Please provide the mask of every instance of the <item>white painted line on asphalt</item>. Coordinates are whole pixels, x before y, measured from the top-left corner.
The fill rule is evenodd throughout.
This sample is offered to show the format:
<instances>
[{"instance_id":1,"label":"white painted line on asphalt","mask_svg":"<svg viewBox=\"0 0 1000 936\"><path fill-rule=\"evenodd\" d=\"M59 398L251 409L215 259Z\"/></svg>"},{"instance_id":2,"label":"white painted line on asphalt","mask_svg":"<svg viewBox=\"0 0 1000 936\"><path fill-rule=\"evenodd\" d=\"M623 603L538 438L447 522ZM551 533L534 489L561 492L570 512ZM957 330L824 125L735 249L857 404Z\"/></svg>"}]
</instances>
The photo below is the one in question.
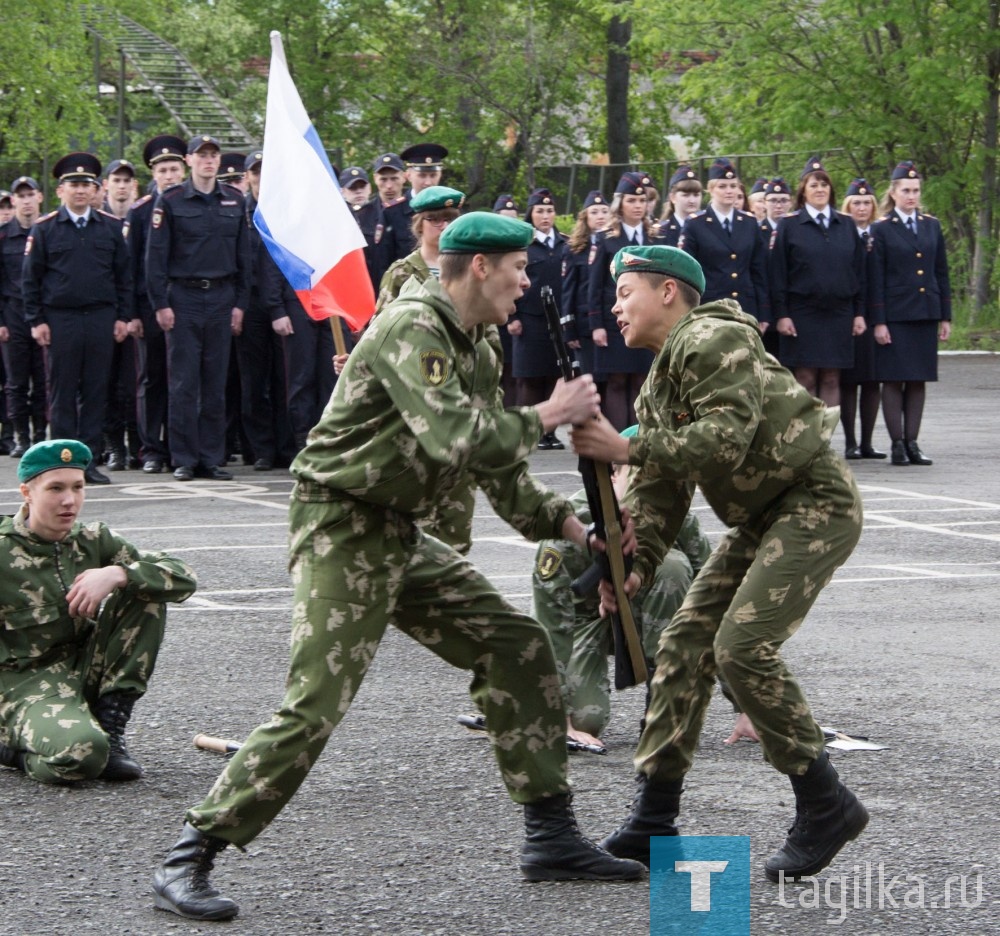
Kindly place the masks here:
<instances>
[{"instance_id":1,"label":"white painted line on asphalt","mask_svg":"<svg viewBox=\"0 0 1000 936\"><path fill-rule=\"evenodd\" d=\"M877 513L867 515L866 519L879 520L884 524L903 529L914 530L942 535L1000 543L1000 534L986 534L963 531L944 526L938 526L906 520Z\"/></svg>"},{"instance_id":2,"label":"white painted line on asphalt","mask_svg":"<svg viewBox=\"0 0 1000 936\"><path fill-rule=\"evenodd\" d=\"M941 495L928 494L924 492L908 491L904 489L867 485L859 485L859 489L863 492L869 491L893 494L903 498L919 499L929 501L943 501L958 504L963 504L1000 510L1000 504Z\"/></svg>"}]
</instances>

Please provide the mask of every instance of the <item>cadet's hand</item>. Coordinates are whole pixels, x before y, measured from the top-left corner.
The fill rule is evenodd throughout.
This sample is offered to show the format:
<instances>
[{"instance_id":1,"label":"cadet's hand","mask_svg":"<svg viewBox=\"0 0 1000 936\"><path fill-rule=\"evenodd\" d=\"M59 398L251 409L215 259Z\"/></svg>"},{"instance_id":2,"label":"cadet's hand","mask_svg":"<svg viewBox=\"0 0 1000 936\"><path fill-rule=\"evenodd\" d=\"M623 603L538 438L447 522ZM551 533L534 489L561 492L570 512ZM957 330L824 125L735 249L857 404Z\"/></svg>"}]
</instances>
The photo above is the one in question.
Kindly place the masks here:
<instances>
[{"instance_id":1,"label":"cadet's hand","mask_svg":"<svg viewBox=\"0 0 1000 936\"><path fill-rule=\"evenodd\" d=\"M0 342L5 342L9 341L9 329L5 326L0 326Z\"/></svg>"},{"instance_id":2,"label":"cadet's hand","mask_svg":"<svg viewBox=\"0 0 1000 936\"><path fill-rule=\"evenodd\" d=\"M285 337L292 335L294 331L290 317L286 315L277 319L272 322L272 328L275 333L280 336Z\"/></svg>"},{"instance_id":3,"label":"cadet's hand","mask_svg":"<svg viewBox=\"0 0 1000 936\"><path fill-rule=\"evenodd\" d=\"M603 328L593 330L591 335L594 345L598 347L607 347L608 343L608 335L607 330Z\"/></svg>"},{"instance_id":4,"label":"cadet's hand","mask_svg":"<svg viewBox=\"0 0 1000 936\"><path fill-rule=\"evenodd\" d=\"M128 327L129 323L121 320L116 320L113 329L113 335L116 343L122 343L128 336Z\"/></svg>"},{"instance_id":5,"label":"cadet's hand","mask_svg":"<svg viewBox=\"0 0 1000 936\"><path fill-rule=\"evenodd\" d=\"M343 371L349 358L349 353L343 354L335 354L332 360L335 374L339 376Z\"/></svg>"},{"instance_id":6,"label":"cadet's hand","mask_svg":"<svg viewBox=\"0 0 1000 936\"><path fill-rule=\"evenodd\" d=\"M759 322L758 324L759 330L762 335L766 333L769 327L770 323L766 322Z\"/></svg>"},{"instance_id":7,"label":"cadet's hand","mask_svg":"<svg viewBox=\"0 0 1000 936\"><path fill-rule=\"evenodd\" d=\"M853 321L852 332L852 336L858 336L864 333L867 329L867 325L863 316L856 316Z\"/></svg>"},{"instance_id":8,"label":"cadet's hand","mask_svg":"<svg viewBox=\"0 0 1000 936\"><path fill-rule=\"evenodd\" d=\"M886 345L891 344L891 336L888 327L883 324L875 325L874 332L874 337L876 342L881 345Z\"/></svg>"},{"instance_id":9,"label":"cadet's hand","mask_svg":"<svg viewBox=\"0 0 1000 936\"><path fill-rule=\"evenodd\" d=\"M732 734L724 741L725 744L731 745L743 739L754 742L759 742L759 737L753 725L748 716L744 713L740 713L737 718L733 728Z\"/></svg>"},{"instance_id":10,"label":"cadet's hand","mask_svg":"<svg viewBox=\"0 0 1000 936\"><path fill-rule=\"evenodd\" d=\"M127 583L127 574L122 566L108 566L102 568L86 570L78 575L66 595L70 614L75 617L91 617L95 616L103 600L118 588L124 587Z\"/></svg>"},{"instance_id":11,"label":"cadet's hand","mask_svg":"<svg viewBox=\"0 0 1000 936\"><path fill-rule=\"evenodd\" d=\"M605 617L609 614L617 612L618 607L612 583L606 580L602 580L599 585L600 609L600 616ZM632 598L637 592L641 585L641 581L637 573L631 572L625 583L625 592L627 597Z\"/></svg>"},{"instance_id":12,"label":"cadet's hand","mask_svg":"<svg viewBox=\"0 0 1000 936\"><path fill-rule=\"evenodd\" d=\"M243 310L237 307L233 307L231 314L231 331L233 335L238 336L241 334L243 325L243 318L244 314Z\"/></svg>"},{"instance_id":13,"label":"cadet's hand","mask_svg":"<svg viewBox=\"0 0 1000 936\"><path fill-rule=\"evenodd\" d=\"M579 349L581 346L581 342L578 340L570 340L566 342L568 348L575 349Z\"/></svg>"},{"instance_id":14,"label":"cadet's hand","mask_svg":"<svg viewBox=\"0 0 1000 936\"><path fill-rule=\"evenodd\" d=\"M128 334L133 337L139 339L144 338L144 326L141 318L132 318L128 324Z\"/></svg>"},{"instance_id":15,"label":"cadet's hand","mask_svg":"<svg viewBox=\"0 0 1000 936\"><path fill-rule=\"evenodd\" d=\"M175 317L173 309L169 307L156 310L155 314L157 322L164 332L168 332L173 329L175 322Z\"/></svg>"},{"instance_id":16,"label":"cadet's hand","mask_svg":"<svg viewBox=\"0 0 1000 936\"><path fill-rule=\"evenodd\" d=\"M951 325L951 321L941 321L939 328L938 337L940 341L946 341L950 338ZM7 340L1 338L0 340Z\"/></svg>"},{"instance_id":17,"label":"cadet's hand","mask_svg":"<svg viewBox=\"0 0 1000 936\"><path fill-rule=\"evenodd\" d=\"M786 316L778 319L776 326L777 333L791 337L797 337L797 333L792 319Z\"/></svg>"},{"instance_id":18,"label":"cadet's hand","mask_svg":"<svg viewBox=\"0 0 1000 936\"><path fill-rule=\"evenodd\" d=\"M507 326L508 333L513 336L520 336L523 331L523 324L518 320L511 320L513 321L508 321Z\"/></svg>"},{"instance_id":19,"label":"cadet's hand","mask_svg":"<svg viewBox=\"0 0 1000 936\"><path fill-rule=\"evenodd\" d=\"M554 431L558 426L568 423L578 423L588 421L600 412L600 398L592 376L586 374L569 382L559 379L548 401L534 407L542 418L544 432Z\"/></svg>"},{"instance_id":20,"label":"cadet's hand","mask_svg":"<svg viewBox=\"0 0 1000 936\"><path fill-rule=\"evenodd\" d=\"M603 415L599 414L597 418L581 423L575 423L570 433L570 439L574 451L579 455L603 462L623 464L628 463L629 440L621 437L614 427Z\"/></svg>"},{"instance_id":21,"label":"cadet's hand","mask_svg":"<svg viewBox=\"0 0 1000 936\"><path fill-rule=\"evenodd\" d=\"M45 323L31 327L31 335L39 346L46 347L50 345L51 341L51 334L49 325Z\"/></svg>"},{"instance_id":22,"label":"cadet's hand","mask_svg":"<svg viewBox=\"0 0 1000 936\"><path fill-rule=\"evenodd\" d=\"M567 738L582 744L587 744L602 748L605 747L604 743L598 738L584 731L580 730L574 728L569 717L567 717Z\"/></svg>"}]
</instances>

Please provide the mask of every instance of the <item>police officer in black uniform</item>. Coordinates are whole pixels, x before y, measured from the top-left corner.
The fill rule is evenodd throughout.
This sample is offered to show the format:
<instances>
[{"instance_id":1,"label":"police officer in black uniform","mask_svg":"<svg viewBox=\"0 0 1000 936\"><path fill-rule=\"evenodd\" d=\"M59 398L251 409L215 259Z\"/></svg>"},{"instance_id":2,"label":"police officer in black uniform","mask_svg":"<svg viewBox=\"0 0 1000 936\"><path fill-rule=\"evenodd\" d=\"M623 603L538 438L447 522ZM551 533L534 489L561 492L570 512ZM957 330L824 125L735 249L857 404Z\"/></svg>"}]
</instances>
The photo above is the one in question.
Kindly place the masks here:
<instances>
[{"instance_id":1,"label":"police officer in black uniform","mask_svg":"<svg viewBox=\"0 0 1000 936\"><path fill-rule=\"evenodd\" d=\"M493 212L502 215L516 218L520 216L520 211L512 194L508 193L503 193L496 198L492 210Z\"/></svg>"},{"instance_id":2,"label":"police officer in black uniform","mask_svg":"<svg viewBox=\"0 0 1000 936\"><path fill-rule=\"evenodd\" d=\"M8 421L14 429L15 439L9 454L14 457L21 457L32 444L45 439L47 427L47 411L44 352L33 338L25 320L21 286L24 253L30 230L40 214L42 195L38 182L31 177L21 176L11 185L15 214L0 230L0 314L7 337L1 345L6 375L5 391Z\"/></svg>"},{"instance_id":3,"label":"police officer in black uniform","mask_svg":"<svg viewBox=\"0 0 1000 936\"><path fill-rule=\"evenodd\" d=\"M528 198L525 220L535 227L535 236L527 250L528 265L525 271L530 282L529 288L515 304L515 310L508 320L507 327L513 338L513 375L517 382L518 406L532 406L549 398L560 372L540 296L541 290L545 285L552 289L557 306L561 305L563 265L569 255L567 237L554 228L556 210L554 197L548 188L537 188ZM542 434L538 448L543 449L564 449L554 431Z\"/></svg>"},{"instance_id":4,"label":"police officer in black uniform","mask_svg":"<svg viewBox=\"0 0 1000 936\"><path fill-rule=\"evenodd\" d=\"M183 183L160 193L153 211L146 254L147 287L158 322L167 334L169 396L169 444L175 479L185 481L197 476L218 480L230 480L232 475L220 467L225 462L225 388L232 334L239 334L250 293L249 238L241 191L216 180L221 154L219 142L207 134L189 140L186 159L192 175Z\"/></svg>"},{"instance_id":5,"label":"police officer in black uniform","mask_svg":"<svg viewBox=\"0 0 1000 936\"><path fill-rule=\"evenodd\" d=\"M378 194L372 196L370 179L368 174L361 166L349 166L341 172L339 178L341 192L366 240L365 254L366 266L377 296L382 277L390 264L388 257L389 238L385 238L386 226L383 206Z\"/></svg>"},{"instance_id":6,"label":"police officer in black uniform","mask_svg":"<svg viewBox=\"0 0 1000 936\"><path fill-rule=\"evenodd\" d=\"M405 149L399 154L406 165L406 178L410 185L408 198L432 186L440 185L445 159L448 155L448 149L436 143L419 143Z\"/></svg>"},{"instance_id":7,"label":"police officer in black uniform","mask_svg":"<svg viewBox=\"0 0 1000 936\"><path fill-rule=\"evenodd\" d=\"M151 219L156 198L159 193L183 181L186 170L185 160L186 142L174 135L157 135L144 145L143 158L153 177L152 191L135 202L126 219L127 238L130 248L134 293L134 313L140 324L136 330L137 344L137 419L141 445L140 456L143 472L150 474L160 473L169 461L169 451L166 438L168 401L166 339L150 303L146 277L146 248Z\"/></svg>"},{"instance_id":8,"label":"police officer in black uniform","mask_svg":"<svg viewBox=\"0 0 1000 936\"><path fill-rule=\"evenodd\" d=\"M564 259L561 310L561 321L564 340L573 351L583 373L594 373L594 357L590 318L588 314L588 298L590 274L590 266L596 258L599 233L608 218L608 206L606 198L600 191L592 190L586 195L575 227L568 241L569 251ZM591 207L595 209L596 215L590 212Z\"/></svg>"},{"instance_id":9,"label":"police officer in black uniform","mask_svg":"<svg viewBox=\"0 0 1000 936\"><path fill-rule=\"evenodd\" d=\"M93 452L100 452L107 400L108 380L115 342L125 339L132 314L131 272L122 221L90 206L101 171L100 161L90 153L72 153L56 162L53 172L60 183L65 205L38 220L31 229L23 262L22 283L25 317L35 340L47 351L50 424L54 437L76 439L85 443ZM92 462L84 472L88 483L106 484L111 482Z\"/></svg>"},{"instance_id":10,"label":"police officer in black uniform","mask_svg":"<svg viewBox=\"0 0 1000 936\"><path fill-rule=\"evenodd\" d=\"M282 292L283 279L253 222L259 194L262 151L255 151L244 158L248 186L245 207L250 243L252 279L249 304L244 317L242 332L235 340L239 363L242 427L252 454L254 471L268 471L280 463L288 464L293 456L285 399L285 364L281 336L287 333L281 322L286 316Z\"/></svg>"},{"instance_id":11,"label":"police officer in black uniform","mask_svg":"<svg viewBox=\"0 0 1000 936\"><path fill-rule=\"evenodd\" d=\"M690 165L682 164L675 171L670 180L664 213L655 231L663 244L676 247L682 231L688 217L701 209L702 185L697 173Z\"/></svg>"},{"instance_id":12,"label":"police officer in black uniform","mask_svg":"<svg viewBox=\"0 0 1000 936\"><path fill-rule=\"evenodd\" d=\"M405 181L405 166L400 156L394 153L383 153L374 160L372 168L379 199L383 214L384 231L383 236L386 266L409 255L416 247L416 242L411 230L413 212L409 204L409 199L403 188Z\"/></svg>"},{"instance_id":13,"label":"police officer in black uniform","mask_svg":"<svg viewBox=\"0 0 1000 936\"><path fill-rule=\"evenodd\" d=\"M736 300L746 312L756 317L761 324L770 323L770 304L766 268L766 245L763 240L755 217L751 213L735 209L740 183L735 169L729 160L717 159L710 167L708 173L709 207L691 217L686 224L677 245L696 258L703 269L707 282L701 301L706 302L727 298Z\"/></svg>"}]
</instances>

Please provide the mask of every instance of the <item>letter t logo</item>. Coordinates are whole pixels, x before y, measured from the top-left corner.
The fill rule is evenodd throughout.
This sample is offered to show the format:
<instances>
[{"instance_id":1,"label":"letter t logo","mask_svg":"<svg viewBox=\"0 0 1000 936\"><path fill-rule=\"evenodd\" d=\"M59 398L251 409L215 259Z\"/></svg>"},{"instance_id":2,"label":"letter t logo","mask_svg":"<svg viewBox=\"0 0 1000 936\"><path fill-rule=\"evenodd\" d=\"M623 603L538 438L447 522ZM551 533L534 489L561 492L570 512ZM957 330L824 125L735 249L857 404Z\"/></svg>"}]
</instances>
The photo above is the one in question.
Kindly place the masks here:
<instances>
[{"instance_id":1,"label":"letter t logo","mask_svg":"<svg viewBox=\"0 0 1000 936\"><path fill-rule=\"evenodd\" d=\"M687 873L691 874L690 891L690 911L710 912L711 908L711 874L724 872L728 865L729 861L674 861L674 871L680 873Z\"/></svg>"}]
</instances>

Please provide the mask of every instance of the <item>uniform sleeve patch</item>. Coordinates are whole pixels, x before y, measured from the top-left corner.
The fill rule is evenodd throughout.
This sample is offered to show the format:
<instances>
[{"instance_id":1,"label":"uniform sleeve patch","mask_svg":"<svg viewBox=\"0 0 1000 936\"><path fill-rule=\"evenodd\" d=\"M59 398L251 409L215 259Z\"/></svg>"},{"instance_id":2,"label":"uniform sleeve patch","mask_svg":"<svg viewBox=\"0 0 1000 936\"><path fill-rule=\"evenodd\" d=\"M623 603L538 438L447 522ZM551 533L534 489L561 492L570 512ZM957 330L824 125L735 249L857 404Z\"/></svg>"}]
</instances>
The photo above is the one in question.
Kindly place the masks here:
<instances>
[{"instance_id":1,"label":"uniform sleeve patch","mask_svg":"<svg viewBox=\"0 0 1000 936\"><path fill-rule=\"evenodd\" d=\"M151 223L152 228L157 229L161 226L163 218L163 208L155 208L152 214Z\"/></svg>"},{"instance_id":2,"label":"uniform sleeve patch","mask_svg":"<svg viewBox=\"0 0 1000 936\"><path fill-rule=\"evenodd\" d=\"M439 386L444 383L448 376L449 370L449 359L441 350L428 350L420 353L420 369L421 375L425 382L432 386Z\"/></svg>"},{"instance_id":3,"label":"uniform sleeve patch","mask_svg":"<svg viewBox=\"0 0 1000 936\"><path fill-rule=\"evenodd\" d=\"M539 578L545 581L552 579L558 571L562 563L562 556L560 552L553 547L545 547L541 552L537 560L536 569Z\"/></svg>"},{"instance_id":4,"label":"uniform sleeve patch","mask_svg":"<svg viewBox=\"0 0 1000 936\"><path fill-rule=\"evenodd\" d=\"M26 240L24 255L27 256L31 251L34 239L33 235L29 235Z\"/></svg>"}]
</instances>

